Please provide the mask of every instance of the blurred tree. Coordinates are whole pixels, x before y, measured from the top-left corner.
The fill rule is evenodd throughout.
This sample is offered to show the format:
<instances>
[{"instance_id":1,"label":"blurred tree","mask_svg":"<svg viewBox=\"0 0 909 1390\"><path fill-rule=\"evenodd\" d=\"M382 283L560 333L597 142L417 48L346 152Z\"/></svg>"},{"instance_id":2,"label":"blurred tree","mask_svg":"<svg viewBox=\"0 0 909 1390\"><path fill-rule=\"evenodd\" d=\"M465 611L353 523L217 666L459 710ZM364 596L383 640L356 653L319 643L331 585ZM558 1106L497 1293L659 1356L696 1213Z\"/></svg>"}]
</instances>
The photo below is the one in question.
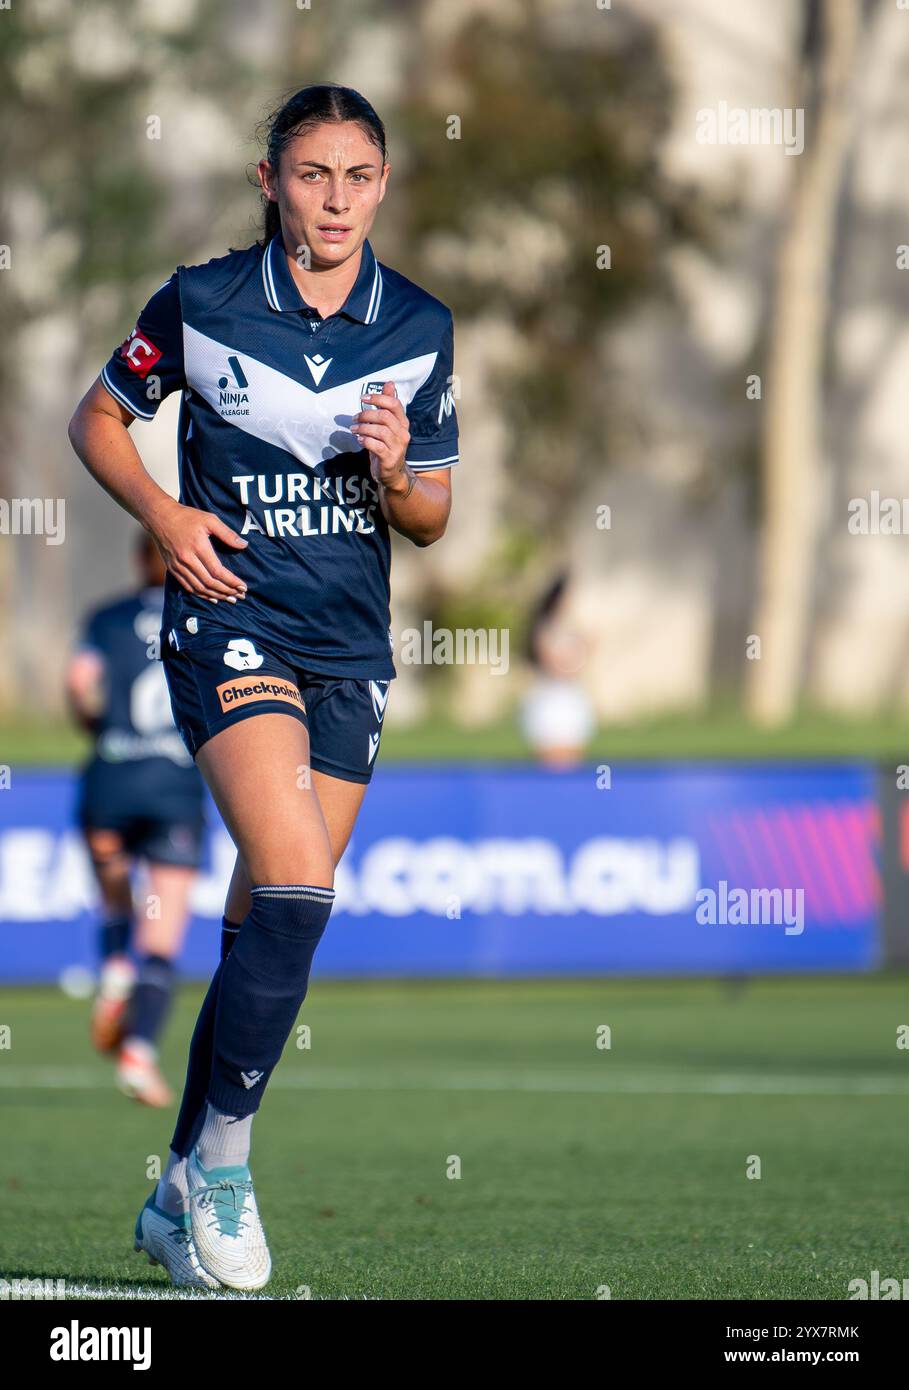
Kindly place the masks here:
<instances>
[{"instance_id":1,"label":"blurred tree","mask_svg":"<svg viewBox=\"0 0 909 1390\"><path fill-rule=\"evenodd\" d=\"M424 42L415 46L403 101L396 113L407 150L405 220L401 242L408 271L451 304L459 321L499 316L516 329L520 352L498 371L492 391L508 419L510 492L505 527L532 535L534 547L506 544L504 554L532 556L535 568L564 550L576 520L576 499L586 484L603 473L609 458L610 393L601 350L603 330L638 297L669 291L661 261L669 245L704 236L711 210L666 180L658 165L658 149L670 116L671 88L662 55L650 28L594 10L570 27L555 24L550 8L533 0L519 11L467 18L440 52ZM421 7L405 4L416 22Z\"/></svg>"},{"instance_id":2,"label":"blurred tree","mask_svg":"<svg viewBox=\"0 0 909 1390\"><path fill-rule=\"evenodd\" d=\"M0 15L0 101L5 139L0 143L0 242L9 247L9 267L0 279L0 416L5 446L0 459L0 495L66 499L68 529L65 547L49 551L29 538L1 548L2 623L16 630L17 661L0 671L0 706L28 696L33 704L58 699L59 670L46 654L64 652L72 618L112 542L105 504L77 509L76 499L90 487L72 457L65 423L85 383L86 363L100 363L134 322L136 311L177 263L209 254L213 222L231 208L235 227L255 205L243 176L252 92L261 104L275 95L249 54L244 28L254 18L267 27L268 15L252 15L249 5L206 0L123 8L106 0L85 0L77 8L60 0L14 5ZM212 148L226 94L247 116L232 146ZM26 613L41 613L38 626Z\"/></svg>"},{"instance_id":3,"label":"blurred tree","mask_svg":"<svg viewBox=\"0 0 909 1390\"><path fill-rule=\"evenodd\" d=\"M835 250L836 217L841 198L852 126L850 93L863 21L861 6L841 0L809 0L805 7L806 31L805 57L796 105L807 109L805 149L796 164L790 215L779 244L775 298L768 331L762 471L763 503L759 601L753 632L761 638L761 658L751 663L748 701L750 714L763 724L776 725L793 718L802 688L814 597L818 539L825 489L821 444L827 319Z\"/></svg>"}]
</instances>

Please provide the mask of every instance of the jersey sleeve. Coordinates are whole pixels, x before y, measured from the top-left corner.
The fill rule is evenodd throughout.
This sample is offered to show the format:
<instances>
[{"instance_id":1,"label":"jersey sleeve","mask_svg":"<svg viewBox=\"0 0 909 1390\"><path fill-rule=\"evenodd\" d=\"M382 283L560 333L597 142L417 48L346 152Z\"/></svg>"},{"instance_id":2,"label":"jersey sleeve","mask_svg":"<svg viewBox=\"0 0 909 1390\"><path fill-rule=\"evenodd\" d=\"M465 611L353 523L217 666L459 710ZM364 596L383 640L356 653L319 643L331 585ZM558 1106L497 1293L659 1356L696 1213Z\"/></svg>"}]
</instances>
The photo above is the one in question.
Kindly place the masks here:
<instances>
[{"instance_id":1,"label":"jersey sleeve","mask_svg":"<svg viewBox=\"0 0 909 1390\"><path fill-rule=\"evenodd\" d=\"M103 618L101 610L94 610L84 618L78 630L73 649L74 654L92 653L104 660L106 656L103 632Z\"/></svg>"},{"instance_id":2,"label":"jersey sleeve","mask_svg":"<svg viewBox=\"0 0 909 1390\"><path fill-rule=\"evenodd\" d=\"M135 327L126 339L113 353L100 374L101 381L110 394L134 415L143 420L153 419L162 400L174 391L185 387L182 322L178 277L176 273L154 293L142 311Z\"/></svg>"},{"instance_id":3,"label":"jersey sleeve","mask_svg":"<svg viewBox=\"0 0 909 1390\"><path fill-rule=\"evenodd\" d=\"M405 461L416 471L452 466L458 463L458 422L454 405L453 366L453 324L450 315L432 371L415 395L407 411L411 438Z\"/></svg>"}]
</instances>

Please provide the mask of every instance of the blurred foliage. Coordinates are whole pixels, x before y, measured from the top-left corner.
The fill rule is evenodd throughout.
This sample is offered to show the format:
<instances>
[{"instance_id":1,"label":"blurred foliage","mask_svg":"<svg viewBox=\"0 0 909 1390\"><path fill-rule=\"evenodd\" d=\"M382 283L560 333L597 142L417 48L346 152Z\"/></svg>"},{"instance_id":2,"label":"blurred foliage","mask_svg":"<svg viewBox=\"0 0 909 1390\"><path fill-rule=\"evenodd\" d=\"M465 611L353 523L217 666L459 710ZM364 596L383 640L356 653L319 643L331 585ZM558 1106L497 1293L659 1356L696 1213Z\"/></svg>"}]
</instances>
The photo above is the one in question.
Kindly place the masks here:
<instances>
[{"instance_id":1,"label":"blurred foliage","mask_svg":"<svg viewBox=\"0 0 909 1390\"><path fill-rule=\"evenodd\" d=\"M510 441L508 464L515 486L510 494L508 521L533 528L538 552L563 549L577 492L604 469L609 457L609 389L600 348L604 327L637 296L669 292L662 261L668 247L706 236L710 212L659 172L656 153L667 128L673 96L662 56L651 31L638 22L603 28L596 43L597 21L560 34L548 23L547 7L535 1L524 5L520 24L499 25L484 16L463 24L443 62L448 83L463 95L453 108L461 117L459 138L448 138L434 92L439 66L415 63L399 115L408 152L405 246L415 247L416 274L454 308L457 320L498 314L517 331L521 356L498 369L491 392L507 417ZM507 251L514 244L517 264L502 268L495 241ZM601 247L608 247L612 268L597 268ZM522 228L527 264L521 264Z\"/></svg>"},{"instance_id":2,"label":"blurred foliage","mask_svg":"<svg viewBox=\"0 0 909 1390\"><path fill-rule=\"evenodd\" d=\"M12 245L12 272L4 277L0 306L0 339L7 355L17 333L32 320L51 313L75 317L84 351L105 355L133 323L138 308L180 260L192 261L193 246L204 246L209 224L201 219L188 243L175 244L175 228L180 222L179 197L187 184L173 178L180 151L167 143L173 128L157 103L158 82L174 91L222 103L225 89L242 95L252 76L247 61L230 50L218 0L200 0L188 9L184 29L146 29L140 8L129 14L102 0L80 0L79 8L46 1L14 5L0 17L0 97L4 134L0 147L3 240ZM195 172L196 195L205 207L219 207L229 181L217 165ZM0 409L8 419L14 394L14 361L8 357ZM23 242L39 242L47 255L24 276L18 273L25 259ZM162 141L147 139L147 120L153 114L163 115ZM93 54L107 45L120 62ZM88 296L98 288L105 293L91 309Z\"/></svg>"},{"instance_id":3,"label":"blurred foliage","mask_svg":"<svg viewBox=\"0 0 909 1390\"><path fill-rule=\"evenodd\" d=\"M524 349L520 358L501 367L492 389L509 424L511 469L520 482L511 521L536 527L539 546L558 539L563 505L608 457L608 399L598 345L604 324L635 297L664 287L660 259L666 247L702 233L705 213L659 173L655 154L667 127L672 92L657 41L640 21L601 25L593 14L567 31L556 27L545 3L528 0L519 20L467 14L441 53L428 54L422 29L427 7L410 0L276 14L266 6L195 0L179 25L150 26L141 6L125 14L107 0L82 0L77 10L48 0L4 12L0 67L5 138L0 148L0 178L5 191L5 222L69 242L52 256L44 292L19 294L16 274L7 277L0 303L3 342L32 315L71 306L81 313L85 293L100 286L119 303L117 333L173 264L209 253L213 215L252 232L256 205L242 174L250 128L281 96L310 81L330 78L349 50L354 27L386 18L398 22L404 77L398 101L382 111L404 156L391 211L402 267L434 287L462 319L498 314L517 331ZM222 159L183 167L193 152L168 145L168 111L162 143L147 140L145 125L161 85L195 103L209 101L219 115L238 113L236 169ZM506 249L508 221L514 221L545 263L542 277L529 265L503 277L486 251L497 237ZM84 52L94 25L122 28L123 62L93 64ZM460 92L461 138L447 140L438 92ZM272 53L243 44L243 27L267 19L277 39ZM112 338L107 309L104 323L81 322L87 337ZM440 271L438 236L452 243L455 264ZM597 269L597 248L610 249L612 269Z\"/></svg>"},{"instance_id":4,"label":"blurred foliage","mask_svg":"<svg viewBox=\"0 0 909 1390\"><path fill-rule=\"evenodd\" d=\"M488 317L514 334L515 354L497 364L488 399L507 425L509 486L495 545L476 587L437 592L426 609L442 627L508 627L518 642L541 576L564 556L578 494L604 471L609 459L612 396L602 349L604 329L642 297L669 292L663 269L666 249L710 236L713 210L661 174L656 156L669 122L673 89L654 32L630 15L604 24L593 7L574 15L540 1L446 19L451 38L432 43L429 18L440 9L421 0L336 0L305 12L267 0L188 0L178 22L156 23L151 4L122 7L110 0L35 0L2 13L0 66L2 241L12 243L15 270L22 237L47 240L47 279L7 275L0 298L0 341L14 369L16 334L33 318L57 313L78 322L81 356L101 359L131 325L137 309L178 262L191 263L254 237L258 202L245 177L255 159L254 127L286 95L311 81L348 79L376 101L392 135L394 186L379 222L389 261L447 300L461 325ZM382 25L390 25L401 82L369 81L372 42ZM122 62L93 58L91 24L122 49ZM182 144L174 132L184 106L203 121ZM233 144L205 149L205 111ZM11 422L14 370L8 370L0 415ZM163 140L148 141L145 122L152 113L163 117ZM445 138L450 114L461 117L460 139ZM609 247L611 269L596 266L601 247Z\"/></svg>"}]
</instances>

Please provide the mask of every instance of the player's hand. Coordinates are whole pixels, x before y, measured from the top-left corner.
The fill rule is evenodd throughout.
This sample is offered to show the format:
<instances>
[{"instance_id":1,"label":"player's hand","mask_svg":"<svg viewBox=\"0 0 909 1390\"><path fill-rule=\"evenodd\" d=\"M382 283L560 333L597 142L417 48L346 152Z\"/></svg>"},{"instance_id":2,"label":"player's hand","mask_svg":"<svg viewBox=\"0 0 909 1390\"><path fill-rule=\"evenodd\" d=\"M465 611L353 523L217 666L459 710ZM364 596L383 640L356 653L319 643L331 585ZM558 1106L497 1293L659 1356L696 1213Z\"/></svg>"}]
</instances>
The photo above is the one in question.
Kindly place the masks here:
<instances>
[{"instance_id":1,"label":"player's hand","mask_svg":"<svg viewBox=\"0 0 909 1390\"><path fill-rule=\"evenodd\" d=\"M413 475L406 469L405 458L410 439L409 427L404 407L398 398L393 381L386 381L381 394L363 396L364 409L353 418L351 430L364 448L368 450L372 477L390 492L409 493L413 485Z\"/></svg>"},{"instance_id":2,"label":"player's hand","mask_svg":"<svg viewBox=\"0 0 909 1390\"><path fill-rule=\"evenodd\" d=\"M150 528L168 569L186 591L214 602L222 599L234 603L246 594L246 584L222 565L211 543L212 537L236 549L245 549L248 543L214 514L174 502L161 517L156 517Z\"/></svg>"}]
</instances>

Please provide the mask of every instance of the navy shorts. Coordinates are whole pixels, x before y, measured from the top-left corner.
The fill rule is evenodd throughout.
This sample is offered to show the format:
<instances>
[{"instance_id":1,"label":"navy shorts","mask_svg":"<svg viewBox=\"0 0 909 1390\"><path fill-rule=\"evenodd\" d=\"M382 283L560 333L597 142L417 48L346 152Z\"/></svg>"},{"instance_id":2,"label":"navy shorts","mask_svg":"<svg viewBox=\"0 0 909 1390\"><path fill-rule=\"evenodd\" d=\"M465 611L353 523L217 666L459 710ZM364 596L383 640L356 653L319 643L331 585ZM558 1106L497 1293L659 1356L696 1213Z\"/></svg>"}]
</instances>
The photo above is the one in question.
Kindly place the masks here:
<instances>
[{"instance_id":1,"label":"navy shorts","mask_svg":"<svg viewBox=\"0 0 909 1390\"><path fill-rule=\"evenodd\" d=\"M205 834L204 804L194 768L183 769L168 779L168 771L139 764L107 764L96 757L85 770L81 782L77 818L82 830L113 831L119 836L127 853L154 863L196 869L202 864ZM189 774L194 779L190 794L180 792ZM176 785L159 786L169 780Z\"/></svg>"},{"instance_id":2,"label":"navy shorts","mask_svg":"<svg viewBox=\"0 0 909 1390\"><path fill-rule=\"evenodd\" d=\"M175 724L193 758L212 736L236 723L258 714L283 712L299 719L309 729L311 766L314 770L351 782L368 784L376 761L390 682L322 675L292 665L258 637L252 638L237 630L186 631L185 624L165 635L162 650Z\"/></svg>"}]
</instances>

